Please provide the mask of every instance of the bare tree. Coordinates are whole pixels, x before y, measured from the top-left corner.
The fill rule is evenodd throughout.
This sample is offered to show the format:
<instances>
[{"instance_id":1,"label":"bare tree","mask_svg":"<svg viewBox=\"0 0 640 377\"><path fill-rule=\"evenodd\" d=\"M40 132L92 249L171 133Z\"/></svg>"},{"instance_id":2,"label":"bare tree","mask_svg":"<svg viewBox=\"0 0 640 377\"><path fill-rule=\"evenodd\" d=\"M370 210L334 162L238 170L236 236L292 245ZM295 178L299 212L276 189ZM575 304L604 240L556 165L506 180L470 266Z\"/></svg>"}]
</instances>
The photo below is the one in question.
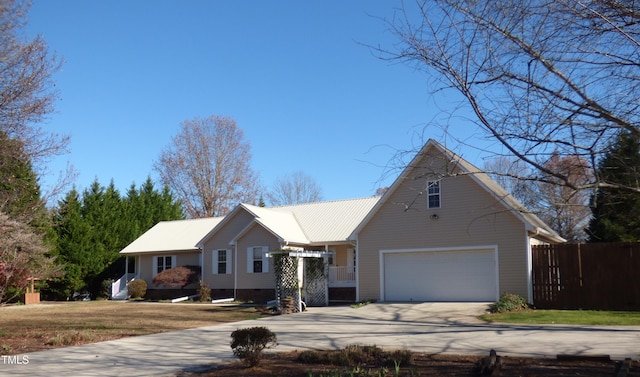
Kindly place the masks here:
<instances>
[{"instance_id":1,"label":"bare tree","mask_svg":"<svg viewBox=\"0 0 640 377\"><path fill-rule=\"evenodd\" d=\"M20 142L22 147L13 158L32 165L35 172L40 176L47 173L46 166L50 158L66 153L70 137L49 132L38 126L54 109L54 104L58 96L51 76L60 69L61 62L55 55L51 56L46 43L42 37L38 36L31 40L23 40L21 30L26 22L26 16L29 6L27 2L11 0L0 0L0 132L9 138ZM62 172L57 184L46 195L54 195L58 193L62 185L68 184L70 178L73 178L73 169L68 167L67 171Z\"/></svg>"},{"instance_id":2,"label":"bare tree","mask_svg":"<svg viewBox=\"0 0 640 377\"><path fill-rule=\"evenodd\" d=\"M534 177L529 180L523 180L527 173L523 162L514 158L510 159L501 156L496 159L487 162L484 167L485 171L504 188L517 199L530 211L534 213L562 237L571 242L585 241L586 237L585 229L591 216L590 199L592 191L588 190L577 190L565 185L542 181ZM585 161L576 156L566 156L562 157L554 153L544 166L548 169L568 177L573 186L582 186L593 179L593 173L589 168L589 164ZM556 177L546 177L546 180L553 181Z\"/></svg>"},{"instance_id":3,"label":"bare tree","mask_svg":"<svg viewBox=\"0 0 640 377\"><path fill-rule=\"evenodd\" d=\"M58 275L61 270L60 266L55 266L53 258L48 256L49 250L44 241L43 236L35 233L31 227L21 222L11 219L4 213L0 211L0 304L15 299L28 285L31 278L47 279Z\"/></svg>"},{"instance_id":4,"label":"bare tree","mask_svg":"<svg viewBox=\"0 0 640 377\"><path fill-rule=\"evenodd\" d=\"M435 96L445 90L459 94L460 104L454 111L473 122L486 137L497 142L506 155L515 157L526 164L534 174L519 178L566 186L576 190L598 187L621 187L618 183L605 181L596 174L587 182L574 182L566 170L554 170L544 164L555 152L560 157L574 156L588 163L590 171L621 130L640 135L640 17L640 10L635 2L618 0L505 0L485 1L463 0L417 0L415 4L405 4L399 16L387 23L399 42L393 48L375 47L381 58L405 62L427 73ZM624 189L640 192L640 187L637 183Z\"/></svg>"},{"instance_id":5,"label":"bare tree","mask_svg":"<svg viewBox=\"0 0 640 377\"><path fill-rule=\"evenodd\" d=\"M251 158L250 145L244 139L242 130L237 127L235 120L227 117L211 116L207 118L188 120L182 123L179 132L161 153L159 159L154 165L154 169L159 173L161 181L169 187L183 204L187 215L192 218L208 217L224 215L233 207L241 202L256 202L259 190L259 184L257 176L250 167Z\"/></svg>"},{"instance_id":6,"label":"bare tree","mask_svg":"<svg viewBox=\"0 0 640 377\"><path fill-rule=\"evenodd\" d=\"M485 161L483 169L495 181L510 194L521 202L525 207L530 208L538 201L537 196L532 188L531 182L523 180L522 177L531 176L532 173L526 163L513 157L501 156L497 156Z\"/></svg>"},{"instance_id":7,"label":"bare tree","mask_svg":"<svg viewBox=\"0 0 640 377\"><path fill-rule=\"evenodd\" d=\"M291 174L282 176L277 179L270 193L267 194L267 198L272 205L289 205L322 201L322 191L320 185L311 177L302 172L298 171Z\"/></svg>"}]
</instances>

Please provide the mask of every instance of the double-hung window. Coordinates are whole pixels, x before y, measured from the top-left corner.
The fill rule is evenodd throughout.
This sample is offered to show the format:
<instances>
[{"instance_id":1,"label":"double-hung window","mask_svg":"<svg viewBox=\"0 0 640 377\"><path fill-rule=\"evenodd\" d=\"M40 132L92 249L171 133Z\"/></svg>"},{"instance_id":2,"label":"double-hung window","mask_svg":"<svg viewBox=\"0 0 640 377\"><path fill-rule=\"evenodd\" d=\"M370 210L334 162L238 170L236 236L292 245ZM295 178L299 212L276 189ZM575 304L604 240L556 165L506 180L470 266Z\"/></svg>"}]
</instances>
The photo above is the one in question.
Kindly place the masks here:
<instances>
[{"instance_id":1,"label":"double-hung window","mask_svg":"<svg viewBox=\"0 0 640 377\"><path fill-rule=\"evenodd\" d=\"M220 250L214 250L213 255L213 274L231 274L231 250L225 249Z\"/></svg>"},{"instance_id":2,"label":"double-hung window","mask_svg":"<svg viewBox=\"0 0 640 377\"><path fill-rule=\"evenodd\" d=\"M166 255L162 256L158 256L154 257L153 264L153 269L154 275L159 273L165 270L170 269L175 267L176 259L175 255Z\"/></svg>"},{"instance_id":3,"label":"double-hung window","mask_svg":"<svg viewBox=\"0 0 640 377\"><path fill-rule=\"evenodd\" d=\"M254 247L249 247L247 250L247 272L252 273L264 273L269 272L269 266L267 257L268 247L264 246L256 246Z\"/></svg>"},{"instance_id":4,"label":"double-hung window","mask_svg":"<svg viewBox=\"0 0 640 377\"><path fill-rule=\"evenodd\" d=\"M429 209L440 208L441 202L440 194L441 192L440 181L427 181L427 193L428 207Z\"/></svg>"}]
</instances>

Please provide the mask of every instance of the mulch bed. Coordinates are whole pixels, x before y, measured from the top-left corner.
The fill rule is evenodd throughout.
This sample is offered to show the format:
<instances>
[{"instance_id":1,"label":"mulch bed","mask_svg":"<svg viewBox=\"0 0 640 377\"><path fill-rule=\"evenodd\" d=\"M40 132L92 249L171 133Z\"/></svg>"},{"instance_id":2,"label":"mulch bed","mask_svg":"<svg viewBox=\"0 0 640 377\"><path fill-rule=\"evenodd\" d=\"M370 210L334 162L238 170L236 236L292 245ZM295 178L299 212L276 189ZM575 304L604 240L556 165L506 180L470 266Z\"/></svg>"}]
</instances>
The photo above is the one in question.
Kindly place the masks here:
<instances>
[{"instance_id":1,"label":"mulch bed","mask_svg":"<svg viewBox=\"0 0 640 377\"><path fill-rule=\"evenodd\" d=\"M305 364L297 361L298 352L269 353L264 355L260 365L248 369L239 361L224 365L200 368L207 370L196 372L182 372L176 376L183 377L201 377L220 376L225 377L238 376L253 377L276 376L286 377L337 376L345 375L368 376L396 376L394 366L386 367L370 367L369 371L364 371L362 366L359 374L352 374L355 368L316 364ZM559 360L555 358L534 359L530 358L502 357L502 369L494 371L493 376L539 376L543 377L562 376L616 376L622 365L622 361L610 361L585 359L573 360ZM401 368L400 376L477 376L476 363L483 357L477 356L451 355L435 355L415 353L412 365ZM637 361L632 361L631 366L631 372L626 377L638 376L637 371L640 367ZM379 374L382 369L384 374Z\"/></svg>"}]
</instances>

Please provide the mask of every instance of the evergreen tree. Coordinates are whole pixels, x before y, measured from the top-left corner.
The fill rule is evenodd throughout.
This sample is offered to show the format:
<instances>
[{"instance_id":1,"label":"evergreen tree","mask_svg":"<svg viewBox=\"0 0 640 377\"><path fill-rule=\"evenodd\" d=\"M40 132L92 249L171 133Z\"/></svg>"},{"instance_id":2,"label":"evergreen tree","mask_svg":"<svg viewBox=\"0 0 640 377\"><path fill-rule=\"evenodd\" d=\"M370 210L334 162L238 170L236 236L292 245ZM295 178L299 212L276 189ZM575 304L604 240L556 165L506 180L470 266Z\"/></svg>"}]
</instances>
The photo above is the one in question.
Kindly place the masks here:
<instances>
[{"instance_id":1,"label":"evergreen tree","mask_svg":"<svg viewBox=\"0 0 640 377\"><path fill-rule=\"evenodd\" d=\"M74 188L60 203L55 217L57 234L59 241L57 251L67 273L66 277L50 283L48 293L58 298L69 298L75 292L85 289L94 295L100 292L103 281L121 276L124 272L125 258L118 253L143 233L160 221L181 219L185 218L180 203L175 201L166 186L161 193L155 189L152 180L149 178L138 190L133 183L127 192L126 197L122 197L112 181L106 189L96 180L80 195Z\"/></svg>"},{"instance_id":2,"label":"evergreen tree","mask_svg":"<svg viewBox=\"0 0 640 377\"><path fill-rule=\"evenodd\" d=\"M605 186L598 189L592 200L593 216L588 228L589 242L635 242L640 241L640 194L636 192L622 188L613 188ZM612 183L631 188L640 187L640 138L636 135L626 132L621 132L616 142L605 155L598 165L597 172L600 176L598 181Z\"/></svg>"},{"instance_id":3,"label":"evergreen tree","mask_svg":"<svg viewBox=\"0 0 640 377\"><path fill-rule=\"evenodd\" d=\"M75 291L79 291L86 286L85 277L90 273L89 269L96 265L90 252L92 243L91 236L92 228L82 215L82 206L79 193L76 189L72 189L58 204L58 208L54 218L57 237L57 262L63 266L65 273L63 277L51 281L43 291L43 295L48 299L69 299Z\"/></svg>"},{"instance_id":4,"label":"evergreen tree","mask_svg":"<svg viewBox=\"0 0 640 377\"><path fill-rule=\"evenodd\" d=\"M46 216L43 204L40 197L40 189L37 181L37 177L26 154L22 142L7 137L5 133L0 132L0 209L6 214L13 218L28 222L29 224L38 223Z\"/></svg>"}]
</instances>

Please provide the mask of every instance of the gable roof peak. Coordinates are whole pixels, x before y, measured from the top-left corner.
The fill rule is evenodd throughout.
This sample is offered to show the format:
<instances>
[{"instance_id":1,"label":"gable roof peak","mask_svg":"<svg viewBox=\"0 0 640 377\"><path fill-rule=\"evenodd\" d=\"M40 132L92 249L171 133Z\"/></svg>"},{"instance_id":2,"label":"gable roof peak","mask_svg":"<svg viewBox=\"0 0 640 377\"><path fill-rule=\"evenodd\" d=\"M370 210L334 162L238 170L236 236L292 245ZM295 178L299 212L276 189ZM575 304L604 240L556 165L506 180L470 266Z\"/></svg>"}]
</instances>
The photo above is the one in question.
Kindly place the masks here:
<instances>
[{"instance_id":1,"label":"gable roof peak","mask_svg":"<svg viewBox=\"0 0 640 377\"><path fill-rule=\"evenodd\" d=\"M475 182L495 197L503 205L520 219L525 225L528 231L532 234L545 236L543 237L554 242L564 242L566 241L532 212L527 209L514 197L495 181L486 173L460 156L452 151L436 140L430 138L416 154L409 164L406 165L401 173L376 205L349 237L353 240L363 227L364 227L380 208L414 170L419 167L419 163L426 157L429 150L433 148L446 157L446 163L454 164L455 168L467 175Z\"/></svg>"}]
</instances>

